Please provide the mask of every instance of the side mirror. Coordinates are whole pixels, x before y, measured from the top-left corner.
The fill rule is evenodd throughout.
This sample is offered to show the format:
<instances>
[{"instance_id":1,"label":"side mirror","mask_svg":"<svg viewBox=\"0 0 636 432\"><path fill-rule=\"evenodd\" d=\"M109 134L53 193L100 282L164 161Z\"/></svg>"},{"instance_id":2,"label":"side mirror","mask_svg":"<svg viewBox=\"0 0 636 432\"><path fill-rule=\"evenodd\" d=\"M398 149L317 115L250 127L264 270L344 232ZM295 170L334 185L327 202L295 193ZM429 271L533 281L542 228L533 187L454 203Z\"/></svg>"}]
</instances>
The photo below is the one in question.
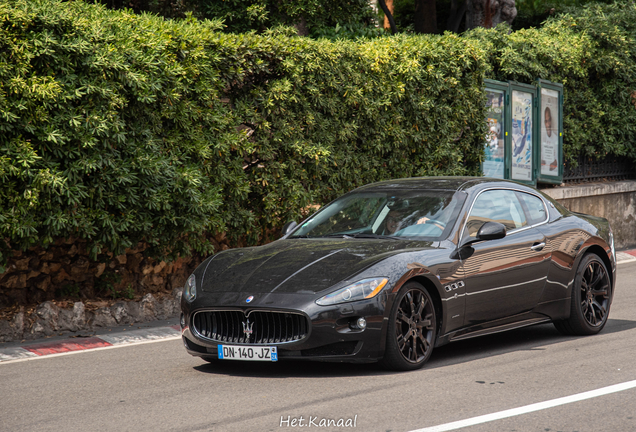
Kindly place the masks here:
<instances>
[{"instance_id":1,"label":"side mirror","mask_svg":"<svg viewBox=\"0 0 636 432\"><path fill-rule=\"evenodd\" d=\"M294 228L296 228L298 224L294 221L290 221L284 225L281 232L282 236L284 236L291 232Z\"/></svg>"},{"instance_id":2,"label":"side mirror","mask_svg":"<svg viewBox=\"0 0 636 432\"><path fill-rule=\"evenodd\" d=\"M491 221L483 224L478 231L476 237L463 242L450 256L451 259L459 259L464 260L470 257L474 253L474 249L470 245L476 242L499 239L506 237L506 226L500 223Z\"/></svg>"},{"instance_id":3,"label":"side mirror","mask_svg":"<svg viewBox=\"0 0 636 432\"><path fill-rule=\"evenodd\" d=\"M492 240L504 238L506 235L506 228L503 224L496 222L487 222L482 225L478 231L476 238L477 241Z\"/></svg>"}]
</instances>

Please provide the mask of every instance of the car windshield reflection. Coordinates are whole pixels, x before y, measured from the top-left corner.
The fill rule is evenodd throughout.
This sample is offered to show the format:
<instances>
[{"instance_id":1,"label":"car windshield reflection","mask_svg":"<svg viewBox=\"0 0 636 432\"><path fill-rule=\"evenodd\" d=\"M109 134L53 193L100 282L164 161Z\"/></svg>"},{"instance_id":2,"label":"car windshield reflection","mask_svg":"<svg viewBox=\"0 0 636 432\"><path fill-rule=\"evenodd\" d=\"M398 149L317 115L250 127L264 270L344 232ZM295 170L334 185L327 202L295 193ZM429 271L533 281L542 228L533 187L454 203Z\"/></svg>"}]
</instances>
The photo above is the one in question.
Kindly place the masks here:
<instances>
[{"instance_id":1,"label":"car windshield reflection","mask_svg":"<svg viewBox=\"0 0 636 432\"><path fill-rule=\"evenodd\" d=\"M454 223L466 197L463 192L439 190L392 190L388 191L356 192L345 195L322 209L305 222L290 238L306 238L331 237L375 239L393 239L412 238L434 240L445 238Z\"/></svg>"}]
</instances>

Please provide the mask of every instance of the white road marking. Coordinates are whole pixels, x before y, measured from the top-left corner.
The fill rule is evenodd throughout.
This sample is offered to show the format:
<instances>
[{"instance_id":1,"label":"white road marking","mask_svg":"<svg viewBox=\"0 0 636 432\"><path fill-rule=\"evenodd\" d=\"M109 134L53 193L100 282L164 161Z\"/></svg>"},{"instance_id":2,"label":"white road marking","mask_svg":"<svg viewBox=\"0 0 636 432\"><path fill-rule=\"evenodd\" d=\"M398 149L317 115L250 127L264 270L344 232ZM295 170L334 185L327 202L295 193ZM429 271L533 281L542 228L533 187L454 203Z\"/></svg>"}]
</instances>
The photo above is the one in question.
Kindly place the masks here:
<instances>
[{"instance_id":1,"label":"white road marking","mask_svg":"<svg viewBox=\"0 0 636 432\"><path fill-rule=\"evenodd\" d=\"M148 344L152 343L176 340L181 339L181 335L176 336L172 336L159 339L146 340L142 341L125 343L103 347L81 350L59 353L45 355L33 357L22 358L0 362L0 366L6 364L43 359L62 356L106 350L117 348L128 347L136 345Z\"/></svg>"},{"instance_id":2,"label":"white road marking","mask_svg":"<svg viewBox=\"0 0 636 432\"><path fill-rule=\"evenodd\" d=\"M636 380L634 380L590 391L525 406L493 413L458 421L411 431L409 432L439 432L450 431L511 417L555 407L601 396L634 388L636 388Z\"/></svg>"}]
</instances>

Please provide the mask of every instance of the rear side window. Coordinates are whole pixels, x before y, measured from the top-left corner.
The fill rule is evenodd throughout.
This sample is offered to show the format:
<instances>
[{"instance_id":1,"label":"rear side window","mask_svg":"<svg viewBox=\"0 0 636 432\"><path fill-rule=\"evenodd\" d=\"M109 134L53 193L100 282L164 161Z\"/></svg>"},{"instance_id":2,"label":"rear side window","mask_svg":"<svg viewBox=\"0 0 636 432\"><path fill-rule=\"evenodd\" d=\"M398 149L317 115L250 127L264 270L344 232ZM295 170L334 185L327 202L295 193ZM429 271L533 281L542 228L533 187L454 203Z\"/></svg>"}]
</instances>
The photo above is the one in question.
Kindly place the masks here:
<instances>
[{"instance_id":1,"label":"rear side window","mask_svg":"<svg viewBox=\"0 0 636 432\"><path fill-rule=\"evenodd\" d=\"M539 198L533 195L525 193L518 192L517 194L520 200L525 206L529 224L532 225L544 222L547 218L547 213L543 201Z\"/></svg>"},{"instance_id":2,"label":"rear side window","mask_svg":"<svg viewBox=\"0 0 636 432\"><path fill-rule=\"evenodd\" d=\"M464 236L475 237L480 227L486 222L492 221L501 223L506 226L508 232L524 227L528 225L524 211L522 206L514 191L508 190L489 190L480 194L475 201L467 221Z\"/></svg>"}]
</instances>

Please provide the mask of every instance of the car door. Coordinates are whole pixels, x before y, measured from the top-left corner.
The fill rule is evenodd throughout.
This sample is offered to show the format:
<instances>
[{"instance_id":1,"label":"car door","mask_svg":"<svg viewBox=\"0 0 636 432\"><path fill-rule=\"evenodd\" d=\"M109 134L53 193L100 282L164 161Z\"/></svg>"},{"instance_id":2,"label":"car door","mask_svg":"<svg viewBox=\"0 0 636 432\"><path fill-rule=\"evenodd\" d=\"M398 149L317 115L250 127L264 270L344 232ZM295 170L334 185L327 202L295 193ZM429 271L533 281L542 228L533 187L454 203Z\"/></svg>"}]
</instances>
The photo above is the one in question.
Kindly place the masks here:
<instances>
[{"instance_id":1,"label":"car door","mask_svg":"<svg viewBox=\"0 0 636 432\"><path fill-rule=\"evenodd\" d=\"M537 220L528 217L524 199L517 191L505 189L494 189L481 192L473 203L462 234L462 239L474 237L483 223L490 221L503 223L507 229L507 235L502 239L473 243L474 253L462 262L466 295L464 325L473 325L529 311L535 307L543 291L549 267L549 256L544 252L546 240L542 232L532 226Z\"/></svg>"}]
</instances>

